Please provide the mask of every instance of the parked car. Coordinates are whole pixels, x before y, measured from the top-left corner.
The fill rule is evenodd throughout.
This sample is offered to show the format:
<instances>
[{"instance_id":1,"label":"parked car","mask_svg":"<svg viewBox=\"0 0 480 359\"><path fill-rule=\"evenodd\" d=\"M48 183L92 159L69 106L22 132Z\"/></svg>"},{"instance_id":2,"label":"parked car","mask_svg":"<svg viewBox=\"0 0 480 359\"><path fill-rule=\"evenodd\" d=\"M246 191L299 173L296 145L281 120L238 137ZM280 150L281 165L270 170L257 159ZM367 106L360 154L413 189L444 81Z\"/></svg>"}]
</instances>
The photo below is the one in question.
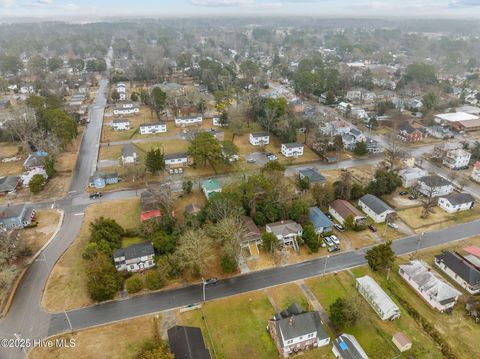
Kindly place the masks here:
<instances>
[{"instance_id":1,"label":"parked car","mask_svg":"<svg viewBox=\"0 0 480 359\"><path fill-rule=\"evenodd\" d=\"M377 232L376 226L375 228L371 223L369 226L368 224L368 228L373 232Z\"/></svg>"},{"instance_id":2,"label":"parked car","mask_svg":"<svg viewBox=\"0 0 480 359\"><path fill-rule=\"evenodd\" d=\"M91 199L95 199L100 198L104 195L100 192L96 192L89 195L90 200Z\"/></svg>"},{"instance_id":3,"label":"parked car","mask_svg":"<svg viewBox=\"0 0 480 359\"><path fill-rule=\"evenodd\" d=\"M331 235L330 238L331 242L332 240L335 245L340 245L340 242L337 236L333 235Z\"/></svg>"},{"instance_id":4,"label":"parked car","mask_svg":"<svg viewBox=\"0 0 480 359\"><path fill-rule=\"evenodd\" d=\"M338 224L334 224L334 226L338 231L343 232L345 231L345 229L342 225Z\"/></svg>"},{"instance_id":5,"label":"parked car","mask_svg":"<svg viewBox=\"0 0 480 359\"><path fill-rule=\"evenodd\" d=\"M323 237L325 243L326 243L328 247L334 246L335 245L333 241L331 240L329 236L324 236L326 237Z\"/></svg>"},{"instance_id":6,"label":"parked car","mask_svg":"<svg viewBox=\"0 0 480 359\"><path fill-rule=\"evenodd\" d=\"M252 158L247 158L247 163L256 163L256 159Z\"/></svg>"},{"instance_id":7,"label":"parked car","mask_svg":"<svg viewBox=\"0 0 480 359\"><path fill-rule=\"evenodd\" d=\"M330 219L332 221L333 221L333 217L330 213L326 212L328 213L325 213L326 217Z\"/></svg>"},{"instance_id":8,"label":"parked car","mask_svg":"<svg viewBox=\"0 0 480 359\"><path fill-rule=\"evenodd\" d=\"M403 196L407 194L409 193L406 191L402 191L398 194L401 196Z\"/></svg>"},{"instance_id":9,"label":"parked car","mask_svg":"<svg viewBox=\"0 0 480 359\"><path fill-rule=\"evenodd\" d=\"M215 285L218 281L218 279L216 278L209 278L205 280L204 283L206 286Z\"/></svg>"},{"instance_id":10,"label":"parked car","mask_svg":"<svg viewBox=\"0 0 480 359\"><path fill-rule=\"evenodd\" d=\"M334 252L340 250L340 247L336 245L332 245L334 246L329 246L327 247L327 251L331 253L332 252Z\"/></svg>"},{"instance_id":11,"label":"parked car","mask_svg":"<svg viewBox=\"0 0 480 359\"><path fill-rule=\"evenodd\" d=\"M417 196L415 195L411 195L407 198L410 200L416 200L417 198Z\"/></svg>"},{"instance_id":12,"label":"parked car","mask_svg":"<svg viewBox=\"0 0 480 359\"><path fill-rule=\"evenodd\" d=\"M387 222L387 225L392 228L397 229L400 227L395 223L391 222Z\"/></svg>"},{"instance_id":13,"label":"parked car","mask_svg":"<svg viewBox=\"0 0 480 359\"><path fill-rule=\"evenodd\" d=\"M267 154L267 159L270 161L274 161L278 159L277 156L276 156L273 154L269 154L268 156Z\"/></svg>"}]
</instances>

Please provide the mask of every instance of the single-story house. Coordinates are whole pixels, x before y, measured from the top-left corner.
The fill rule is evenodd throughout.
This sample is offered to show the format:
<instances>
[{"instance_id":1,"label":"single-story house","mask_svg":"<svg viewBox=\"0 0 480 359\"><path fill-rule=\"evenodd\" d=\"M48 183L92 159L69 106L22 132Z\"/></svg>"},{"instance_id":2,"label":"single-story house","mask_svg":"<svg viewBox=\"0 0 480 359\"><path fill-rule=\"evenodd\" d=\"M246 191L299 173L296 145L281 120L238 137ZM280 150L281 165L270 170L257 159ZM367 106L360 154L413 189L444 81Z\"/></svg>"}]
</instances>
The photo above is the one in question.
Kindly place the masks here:
<instances>
[{"instance_id":1,"label":"single-story house","mask_svg":"<svg viewBox=\"0 0 480 359\"><path fill-rule=\"evenodd\" d=\"M453 192L454 188L452 183L446 179L437 175L429 175L424 177L419 178L417 182L418 186L417 187L418 191L426 196L431 196L435 197L448 195Z\"/></svg>"},{"instance_id":2,"label":"single-story house","mask_svg":"<svg viewBox=\"0 0 480 359\"><path fill-rule=\"evenodd\" d=\"M167 127L166 123L162 122L158 122L154 123L146 123L142 124L139 126L141 135L152 134L159 133L163 133L167 132Z\"/></svg>"},{"instance_id":3,"label":"single-story house","mask_svg":"<svg viewBox=\"0 0 480 359\"><path fill-rule=\"evenodd\" d=\"M181 126L200 125L202 124L203 120L202 116L188 116L184 117L176 117L175 120L175 124L177 127Z\"/></svg>"},{"instance_id":4,"label":"single-story house","mask_svg":"<svg viewBox=\"0 0 480 359\"><path fill-rule=\"evenodd\" d=\"M422 261L418 260L414 260L410 262L399 266L399 275L432 307L442 312L450 311L456 303L461 293L443 280Z\"/></svg>"},{"instance_id":5,"label":"single-story house","mask_svg":"<svg viewBox=\"0 0 480 359\"><path fill-rule=\"evenodd\" d=\"M266 224L266 232L271 233L275 235L282 245L289 245L293 247L297 251L299 250L299 246L297 241L297 237L301 237L303 233L303 229L301 225L296 222L292 220L287 220Z\"/></svg>"},{"instance_id":6,"label":"single-story house","mask_svg":"<svg viewBox=\"0 0 480 359\"><path fill-rule=\"evenodd\" d=\"M451 213L468 210L473 208L475 200L469 193L453 193L448 195L440 197L438 201L438 206L446 211L446 212Z\"/></svg>"},{"instance_id":7,"label":"single-story house","mask_svg":"<svg viewBox=\"0 0 480 359\"><path fill-rule=\"evenodd\" d=\"M123 145L121 155L121 160L124 165L136 163L138 159L138 156L136 151L133 145L129 143Z\"/></svg>"},{"instance_id":8,"label":"single-story house","mask_svg":"<svg viewBox=\"0 0 480 359\"><path fill-rule=\"evenodd\" d=\"M296 157L303 156L304 152L304 148L303 144L296 142L292 143L286 143L281 145L281 153L286 157Z\"/></svg>"},{"instance_id":9,"label":"single-story house","mask_svg":"<svg viewBox=\"0 0 480 359\"><path fill-rule=\"evenodd\" d=\"M37 152L30 154L25 161L23 165L23 166L27 171L32 170L36 168L44 168L44 158L48 156L49 155L45 152Z\"/></svg>"},{"instance_id":10,"label":"single-story house","mask_svg":"<svg viewBox=\"0 0 480 359\"><path fill-rule=\"evenodd\" d=\"M243 216L242 221L246 230L246 235L242 238L241 247L247 249L251 256L257 257L259 255L259 251L258 247L262 242L261 232L251 217Z\"/></svg>"},{"instance_id":11,"label":"single-story house","mask_svg":"<svg viewBox=\"0 0 480 359\"><path fill-rule=\"evenodd\" d=\"M167 332L170 350L176 359L211 359L210 353L205 344L201 329L197 327L179 326L176 325L168 329Z\"/></svg>"},{"instance_id":12,"label":"single-story house","mask_svg":"<svg viewBox=\"0 0 480 359\"><path fill-rule=\"evenodd\" d=\"M155 266L154 257L155 253L153 245L148 242L131 245L123 249L116 249L113 253L114 261L117 271L122 271L135 272L151 268Z\"/></svg>"},{"instance_id":13,"label":"single-story house","mask_svg":"<svg viewBox=\"0 0 480 359\"><path fill-rule=\"evenodd\" d=\"M343 225L347 217L352 216L355 223L359 223L363 222L366 218L360 211L349 202L341 199L337 199L329 205L329 212L337 221Z\"/></svg>"},{"instance_id":14,"label":"single-story house","mask_svg":"<svg viewBox=\"0 0 480 359\"><path fill-rule=\"evenodd\" d=\"M356 279L356 287L359 292L370 305L378 315L381 320L394 320L400 317L400 309L377 283L374 279L367 275Z\"/></svg>"},{"instance_id":15,"label":"single-story house","mask_svg":"<svg viewBox=\"0 0 480 359\"><path fill-rule=\"evenodd\" d=\"M404 333L400 332L398 332L392 337L392 341L397 348L400 352L404 352L410 350L412 346L412 342Z\"/></svg>"},{"instance_id":16,"label":"single-story house","mask_svg":"<svg viewBox=\"0 0 480 359\"><path fill-rule=\"evenodd\" d=\"M269 134L265 132L258 132L256 133L250 133L249 136L249 143L254 146L267 145L269 144Z\"/></svg>"},{"instance_id":17,"label":"single-story house","mask_svg":"<svg viewBox=\"0 0 480 359\"><path fill-rule=\"evenodd\" d=\"M89 186L98 189L104 188L107 185L115 184L119 182L120 178L117 173L105 173L97 171L95 171L93 175L90 178L89 182Z\"/></svg>"},{"instance_id":18,"label":"single-story house","mask_svg":"<svg viewBox=\"0 0 480 359\"><path fill-rule=\"evenodd\" d=\"M130 130L130 121L129 121L125 119L115 119L112 121L112 125L111 125L115 132L116 131L125 131Z\"/></svg>"},{"instance_id":19,"label":"single-story house","mask_svg":"<svg viewBox=\"0 0 480 359\"><path fill-rule=\"evenodd\" d=\"M309 210L309 219L312 223L317 233L327 233L333 231L333 222L317 207L311 207Z\"/></svg>"},{"instance_id":20,"label":"single-story house","mask_svg":"<svg viewBox=\"0 0 480 359\"><path fill-rule=\"evenodd\" d=\"M212 179L206 180L202 182L201 187L203 192L208 200L212 194L217 193L222 191L222 188L218 179Z\"/></svg>"},{"instance_id":21,"label":"single-story house","mask_svg":"<svg viewBox=\"0 0 480 359\"><path fill-rule=\"evenodd\" d=\"M35 210L31 207L24 204L17 204L13 205L0 205L0 229L10 230L15 229L20 229L29 226L32 222L35 216Z\"/></svg>"},{"instance_id":22,"label":"single-story house","mask_svg":"<svg viewBox=\"0 0 480 359\"><path fill-rule=\"evenodd\" d=\"M377 223L382 223L388 220L393 220L396 216L396 212L388 205L383 201L377 197L371 194L366 194L359 199L358 204L367 215L371 218Z\"/></svg>"},{"instance_id":23,"label":"single-story house","mask_svg":"<svg viewBox=\"0 0 480 359\"><path fill-rule=\"evenodd\" d=\"M116 115L130 115L135 114L140 112L140 108L138 105L130 103L125 103L118 106L113 110L113 114Z\"/></svg>"},{"instance_id":24,"label":"single-story house","mask_svg":"<svg viewBox=\"0 0 480 359\"><path fill-rule=\"evenodd\" d=\"M326 179L320 172L313 168L304 168L306 169L301 169L299 172L299 178L303 180L307 179L311 183L322 183L326 182Z\"/></svg>"},{"instance_id":25,"label":"single-story house","mask_svg":"<svg viewBox=\"0 0 480 359\"><path fill-rule=\"evenodd\" d=\"M444 251L442 254L435 256L434 264L469 293L475 295L480 293L480 267L471 262L469 259L454 251Z\"/></svg>"},{"instance_id":26,"label":"single-story house","mask_svg":"<svg viewBox=\"0 0 480 359\"><path fill-rule=\"evenodd\" d=\"M3 176L5 177L0 177L0 194L4 194L4 195L15 192L19 186L21 179L19 176Z\"/></svg>"},{"instance_id":27,"label":"single-story house","mask_svg":"<svg viewBox=\"0 0 480 359\"><path fill-rule=\"evenodd\" d=\"M370 359L367 355L364 350L353 335L346 334L344 333L337 337L333 342L332 351L336 359Z\"/></svg>"},{"instance_id":28,"label":"single-story house","mask_svg":"<svg viewBox=\"0 0 480 359\"><path fill-rule=\"evenodd\" d=\"M269 320L267 328L281 357L285 358L311 348L316 348L326 346L330 343L330 337L326 331L321 320L318 311L304 311L298 304L294 303L288 307L288 309L274 315L273 319Z\"/></svg>"},{"instance_id":29,"label":"single-story house","mask_svg":"<svg viewBox=\"0 0 480 359\"><path fill-rule=\"evenodd\" d=\"M428 175L428 172L420 168L416 167L412 167L410 168L406 168L399 171L399 175L402 181L402 186L408 188L414 187L418 184L418 179L424 177Z\"/></svg>"},{"instance_id":30,"label":"single-story house","mask_svg":"<svg viewBox=\"0 0 480 359\"><path fill-rule=\"evenodd\" d=\"M182 168L186 167L191 164L191 162L187 153L178 153L176 154L170 154L164 155L164 158L166 167L171 168Z\"/></svg>"},{"instance_id":31,"label":"single-story house","mask_svg":"<svg viewBox=\"0 0 480 359\"><path fill-rule=\"evenodd\" d=\"M154 195L151 191L147 189L141 193L140 202L140 221L143 222L153 218L161 217L161 212L158 205L158 202Z\"/></svg>"},{"instance_id":32,"label":"single-story house","mask_svg":"<svg viewBox=\"0 0 480 359\"><path fill-rule=\"evenodd\" d=\"M46 179L48 179L48 176L45 169L40 167L37 167L21 175L21 180L24 187L25 185L25 187L29 185L30 181L33 177L34 176L38 174L43 176Z\"/></svg>"}]
</instances>

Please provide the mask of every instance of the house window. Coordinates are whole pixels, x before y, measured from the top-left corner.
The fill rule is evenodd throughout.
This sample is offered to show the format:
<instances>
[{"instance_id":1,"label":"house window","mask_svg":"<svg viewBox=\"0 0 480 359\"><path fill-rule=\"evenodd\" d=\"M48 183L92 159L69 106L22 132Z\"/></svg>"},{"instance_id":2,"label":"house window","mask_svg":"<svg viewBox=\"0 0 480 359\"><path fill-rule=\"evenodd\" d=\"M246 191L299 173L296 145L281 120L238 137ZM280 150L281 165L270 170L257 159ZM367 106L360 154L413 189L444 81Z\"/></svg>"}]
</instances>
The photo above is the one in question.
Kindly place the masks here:
<instances>
[{"instance_id":1,"label":"house window","mask_svg":"<svg viewBox=\"0 0 480 359\"><path fill-rule=\"evenodd\" d=\"M134 265L130 265L130 269L132 269L133 270L135 266Z\"/></svg>"}]
</instances>

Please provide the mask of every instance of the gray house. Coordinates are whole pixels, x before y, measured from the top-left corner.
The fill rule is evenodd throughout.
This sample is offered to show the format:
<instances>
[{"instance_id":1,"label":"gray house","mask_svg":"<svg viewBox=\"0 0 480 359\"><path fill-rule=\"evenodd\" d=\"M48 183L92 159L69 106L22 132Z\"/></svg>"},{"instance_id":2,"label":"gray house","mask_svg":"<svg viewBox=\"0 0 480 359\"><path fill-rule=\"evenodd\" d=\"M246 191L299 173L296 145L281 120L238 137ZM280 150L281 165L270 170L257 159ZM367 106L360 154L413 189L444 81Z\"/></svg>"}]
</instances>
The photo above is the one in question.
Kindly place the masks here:
<instances>
[{"instance_id":1,"label":"gray house","mask_svg":"<svg viewBox=\"0 0 480 359\"><path fill-rule=\"evenodd\" d=\"M154 258L155 252L152 244L148 242L140 243L128 246L127 248L114 250L113 255L116 269L119 271L125 270L129 272L135 272L148 269L155 266Z\"/></svg>"},{"instance_id":2,"label":"gray house","mask_svg":"<svg viewBox=\"0 0 480 359\"><path fill-rule=\"evenodd\" d=\"M313 168L307 168L299 171L299 176L301 180L307 179L311 183L323 183L327 180L326 179L323 175Z\"/></svg>"},{"instance_id":3,"label":"gray house","mask_svg":"<svg viewBox=\"0 0 480 359\"><path fill-rule=\"evenodd\" d=\"M15 192L20 183L20 177L16 176L7 176L3 177L0 177L0 194L6 194Z\"/></svg>"},{"instance_id":4,"label":"gray house","mask_svg":"<svg viewBox=\"0 0 480 359\"><path fill-rule=\"evenodd\" d=\"M366 214L370 217L377 223L382 223L389 219L395 219L396 213L392 208L383 201L377 197L371 194L366 194L359 199L358 204Z\"/></svg>"},{"instance_id":5,"label":"gray house","mask_svg":"<svg viewBox=\"0 0 480 359\"><path fill-rule=\"evenodd\" d=\"M4 205L0 206L0 229L12 230L13 229L20 229L30 225L35 217L35 211L32 207L28 207L24 204L17 204L15 205Z\"/></svg>"},{"instance_id":6,"label":"gray house","mask_svg":"<svg viewBox=\"0 0 480 359\"><path fill-rule=\"evenodd\" d=\"M317 207L311 207L309 210L309 218L313 225L317 233L327 233L332 231L333 229L333 222Z\"/></svg>"}]
</instances>

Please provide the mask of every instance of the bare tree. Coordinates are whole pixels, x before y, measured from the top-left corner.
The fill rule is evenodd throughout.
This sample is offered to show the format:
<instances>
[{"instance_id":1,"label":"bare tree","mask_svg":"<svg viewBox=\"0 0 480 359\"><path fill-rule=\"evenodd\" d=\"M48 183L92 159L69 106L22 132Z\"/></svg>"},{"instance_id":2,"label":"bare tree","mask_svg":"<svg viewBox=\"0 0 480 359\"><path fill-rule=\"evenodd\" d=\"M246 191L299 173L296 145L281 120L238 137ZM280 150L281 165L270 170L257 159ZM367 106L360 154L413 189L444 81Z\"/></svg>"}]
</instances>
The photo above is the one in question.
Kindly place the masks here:
<instances>
[{"instance_id":1,"label":"bare tree","mask_svg":"<svg viewBox=\"0 0 480 359\"><path fill-rule=\"evenodd\" d=\"M34 112L32 109L22 106L18 107L15 107L10 111L5 114L6 118L4 125L11 134L15 137L21 142L25 152L28 153L30 152L30 143L33 137L37 130L37 120Z\"/></svg>"},{"instance_id":2,"label":"bare tree","mask_svg":"<svg viewBox=\"0 0 480 359\"><path fill-rule=\"evenodd\" d=\"M399 161L404 158L406 154L402 146L401 141L395 133L391 133L387 138L387 146L384 153L385 155L385 161L388 167L394 170Z\"/></svg>"},{"instance_id":3,"label":"bare tree","mask_svg":"<svg viewBox=\"0 0 480 359\"><path fill-rule=\"evenodd\" d=\"M204 231L200 229L201 230L189 230L182 235L179 239L179 245L177 251L177 253L181 259L180 264L182 268L187 270L194 275L201 275L205 273L214 257L214 254L212 250L212 240L208 237Z\"/></svg>"},{"instance_id":4,"label":"bare tree","mask_svg":"<svg viewBox=\"0 0 480 359\"><path fill-rule=\"evenodd\" d=\"M220 244L222 247L224 254L238 262L241 252L241 244L247 235L247 231L242 219L239 217L232 216L230 217L224 218L209 228L208 233L212 240Z\"/></svg>"},{"instance_id":5,"label":"bare tree","mask_svg":"<svg viewBox=\"0 0 480 359\"><path fill-rule=\"evenodd\" d=\"M161 209L163 213L168 213L168 214L172 213L173 207L173 202L174 200L172 191L169 184L163 184L159 186L147 185L147 189L152 195L157 203L159 208Z\"/></svg>"},{"instance_id":6,"label":"bare tree","mask_svg":"<svg viewBox=\"0 0 480 359\"><path fill-rule=\"evenodd\" d=\"M433 187L429 187L426 194L421 200L422 209L423 209L421 216L422 219L427 219L430 213L434 213L432 209L437 203L438 198L435 195L435 187L431 186Z\"/></svg>"}]
</instances>

